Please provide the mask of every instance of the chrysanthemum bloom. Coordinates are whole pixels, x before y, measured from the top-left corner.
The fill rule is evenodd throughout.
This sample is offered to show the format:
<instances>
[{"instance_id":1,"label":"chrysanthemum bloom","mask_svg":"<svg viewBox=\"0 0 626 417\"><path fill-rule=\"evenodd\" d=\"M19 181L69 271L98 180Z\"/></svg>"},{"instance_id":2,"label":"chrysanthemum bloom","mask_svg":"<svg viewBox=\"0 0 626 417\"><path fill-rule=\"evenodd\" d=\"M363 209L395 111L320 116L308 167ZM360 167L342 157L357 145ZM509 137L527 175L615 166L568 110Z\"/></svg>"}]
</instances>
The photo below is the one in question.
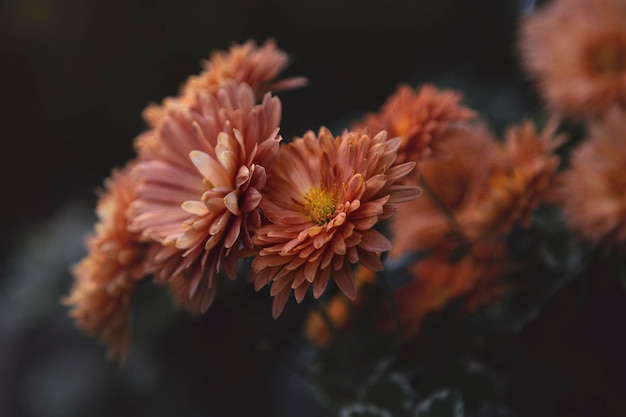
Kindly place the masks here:
<instances>
[{"instance_id":1,"label":"chrysanthemum bloom","mask_svg":"<svg viewBox=\"0 0 626 417\"><path fill-rule=\"evenodd\" d=\"M408 285L401 287L394 291L393 296L400 320L403 339L408 342L418 334L425 319L449 306L452 302L458 300L463 307L460 313L466 314L501 297L507 289L507 285L503 279L504 274L512 267L507 258L504 241L495 244L484 244L480 243L473 245L470 253L458 260L452 261L450 249L442 246L439 251L410 265L407 269L415 279ZM390 306L385 303L380 319L380 328L385 333L393 333L397 328Z\"/></svg>"},{"instance_id":2,"label":"chrysanthemum bloom","mask_svg":"<svg viewBox=\"0 0 626 417\"><path fill-rule=\"evenodd\" d=\"M394 290L393 295L400 321L403 340L408 341L417 335L425 319L449 305L453 301L459 301L464 313L473 311L502 297L510 287L503 277L517 268L509 258L505 246L505 239L515 221L527 226L537 205L552 189L553 177L559 161L552 152L562 139L553 136L556 125L550 125L539 135L530 122L508 131L506 141L501 143L481 124L458 126L445 132L438 141L442 157L426 159L420 162L420 175L429 187L421 198L400 205L397 213L389 224L393 247L387 257L388 264L406 264L404 272L415 280ZM376 313L375 328L385 334L393 334L398 330L392 307L383 302ZM305 335L316 344L327 345L333 336L324 332L325 324L320 324L312 313ZM342 315L331 318L342 331L349 327ZM360 308L374 308L366 301L358 299L353 305L358 314Z\"/></svg>"},{"instance_id":3,"label":"chrysanthemum bloom","mask_svg":"<svg viewBox=\"0 0 626 417\"><path fill-rule=\"evenodd\" d=\"M198 93L205 93L214 94L222 83L228 80L233 80L238 83L245 83L251 86L258 100L267 92L295 88L305 85L307 81L304 77L296 77L275 81L278 76L289 64L289 58L287 54L277 48L275 42L269 38L261 47L251 40L243 44L233 44L228 51L215 51L211 54L210 59L204 62L204 69L200 74L189 77L181 88L179 96L165 99L162 105L149 105L143 113L144 118L151 126L155 126L164 115L167 108L179 104L193 108Z\"/></svg>"},{"instance_id":4,"label":"chrysanthemum bloom","mask_svg":"<svg viewBox=\"0 0 626 417\"><path fill-rule=\"evenodd\" d=\"M534 212L541 202L546 202L555 189L555 175L561 160L555 151L565 140L565 136L555 134L558 126L557 119L553 118L540 133L531 121L527 121L520 126L512 127L508 129L504 143L499 146L489 176L489 185L480 197L481 202L459 214L459 221L470 238L474 240L494 236L506 236L516 223L526 227L530 226Z\"/></svg>"},{"instance_id":5,"label":"chrysanthemum bloom","mask_svg":"<svg viewBox=\"0 0 626 417\"><path fill-rule=\"evenodd\" d=\"M495 162L498 146L497 140L484 124L477 123L458 126L449 130L440 137L438 146L442 152L443 157L425 159L419 163L421 179L428 185L423 197L403 204L390 224L394 247L389 256L400 256L404 253L425 251L451 239L460 244L466 231L459 228L457 217L462 213L479 206L481 197L489 187L489 177L491 169Z\"/></svg>"},{"instance_id":6,"label":"chrysanthemum bloom","mask_svg":"<svg viewBox=\"0 0 626 417\"><path fill-rule=\"evenodd\" d=\"M601 120L592 125L590 131L590 138L574 151L570 160L571 166L562 173L560 178L559 195L566 220L572 229L593 245L601 245L607 248L616 247L623 248L626 243L626 148L625 144L626 134L626 112L613 108Z\"/></svg>"},{"instance_id":7,"label":"chrysanthemum bloom","mask_svg":"<svg viewBox=\"0 0 626 417\"><path fill-rule=\"evenodd\" d=\"M222 269L231 279L235 279L236 265L242 246L252 247L249 228L259 222L258 206L266 179L266 169L278 154L279 144L278 126L281 114L280 100L267 93L261 104L255 105L254 91L249 85L227 82L220 87L215 95L198 95L198 110L179 107L171 109L155 131L152 144L143 148L133 172L137 180L136 199L131 205L132 212L131 227L146 237L161 243L153 248L148 256L151 261L150 270L156 274L157 282L169 283L178 301L191 312L203 312L211 305L216 293L215 275Z\"/></svg>"},{"instance_id":8,"label":"chrysanthemum bloom","mask_svg":"<svg viewBox=\"0 0 626 417\"><path fill-rule=\"evenodd\" d=\"M369 131L374 134L381 130L387 130L389 137L399 136L402 140L398 155L398 163L406 161L419 161L430 154L432 146L436 146L437 138L450 126L458 122L470 120L477 116L476 112L466 107L461 105L462 94L452 90L439 90L431 84L425 84L415 91L407 85L402 84L387 100L378 113L372 113L365 116L363 122L358 123L353 127L357 130L367 127Z\"/></svg>"},{"instance_id":9,"label":"chrysanthemum bloom","mask_svg":"<svg viewBox=\"0 0 626 417\"><path fill-rule=\"evenodd\" d=\"M293 289L297 301L301 302L309 288L313 285L313 294L316 299L324 292L331 275L341 291L352 299L355 293L355 280L351 264L359 263L372 270L380 270L383 266L378 256L391 248L389 240L373 227L379 222L391 216L396 211L396 204L416 198L420 192L418 187L393 184L409 173L416 165L412 162L394 165L401 138L388 139L384 131L371 138L365 134L346 131L343 135L333 138L332 133L323 127L317 136L311 131L282 148L267 182L261 207L269 223L256 231L254 241L259 251L252 264L254 272L251 276L257 290L271 283L271 294L274 298L273 315L279 317Z\"/></svg>"},{"instance_id":10,"label":"chrysanthemum bloom","mask_svg":"<svg viewBox=\"0 0 626 417\"><path fill-rule=\"evenodd\" d=\"M578 117L602 112L615 104L626 105L626 23L626 3L622 0L552 0L547 5L522 19L520 34L520 47L523 63L529 76L536 82L540 93L552 111L568 114Z\"/></svg>"},{"instance_id":11,"label":"chrysanthemum bloom","mask_svg":"<svg viewBox=\"0 0 626 417\"><path fill-rule=\"evenodd\" d=\"M428 183L429 189L419 198L399 205L397 214L390 221L390 233L393 246L387 257L388 269L382 273L387 274L390 265L404 265L404 277L414 280L393 290L393 294L401 321L403 340L407 341L416 335L425 317L440 310L453 300L461 298L468 300L500 285L497 278L500 268L491 269L489 259L505 263L502 243L494 245L498 250L488 251L485 245L476 246L471 242L464 241L466 232L455 218L462 213L480 204L480 199L489 185L490 168L495 162L498 146L497 140L483 124L473 124L456 127L445 132L438 141L444 158L427 158L420 162L420 176ZM350 308L360 315L374 308L372 330L386 334L395 334L397 330L393 312L384 297L376 306L366 295L377 285L375 273L360 267L357 271L359 291ZM305 325L305 337L318 346L327 346L334 341L332 334L317 312L312 312ZM328 309L328 315L340 332L350 331L350 324L335 304L347 306L347 300L338 297L331 301L333 309Z\"/></svg>"},{"instance_id":12,"label":"chrysanthemum bloom","mask_svg":"<svg viewBox=\"0 0 626 417\"><path fill-rule=\"evenodd\" d=\"M508 258L504 241L514 225L530 226L535 209L555 191L555 175L561 159L553 152L564 140L563 136L556 135L557 121L553 118L540 133L530 121L508 130L504 141L500 142L483 127L473 126L449 132L439 141L446 158L430 159L420 163L422 177L430 186L433 194L425 193L424 197L402 205L392 223L393 249L387 259L396 259L416 252L425 255L408 267L417 280L408 286L400 289L394 294L407 337L414 335L427 315L444 307L453 300L461 297L466 309L470 311L501 296L508 286L499 278L516 268Z\"/></svg>"},{"instance_id":13,"label":"chrysanthemum bloom","mask_svg":"<svg viewBox=\"0 0 626 417\"><path fill-rule=\"evenodd\" d=\"M129 318L131 298L138 282L147 275L144 260L148 244L141 241L138 234L129 231L127 227L128 221L127 210L134 197L134 184L129 175L130 167L120 171L114 171L111 177L105 181L105 189L100 195L97 206L98 221L95 226L95 233L87 238L88 255L71 269L75 279L71 292L62 302L71 307L70 314L84 331L97 336L108 346L108 353L110 357L124 358L127 353L130 343L130 323Z\"/></svg>"},{"instance_id":14,"label":"chrysanthemum bloom","mask_svg":"<svg viewBox=\"0 0 626 417\"><path fill-rule=\"evenodd\" d=\"M473 124L453 128L442 136L438 144L446 157L423 160L420 164L420 174L429 186L429 190L419 199L401 205L391 224L393 248L387 258L389 262L405 260L419 254L418 258L407 263L406 271L415 280L395 290L393 295L400 318L404 341L415 337L426 317L446 307L451 301L461 299L469 311L487 303L503 293L504 285L500 279L510 265L502 238L477 241L463 220L467 213L472 213L484 206L494 165L498 163L500 145L497 140L483 124ZM380 314L379 327L387 333L396 331L396 324L389 306L385 304Z\"/></svg>"}]
</instances>

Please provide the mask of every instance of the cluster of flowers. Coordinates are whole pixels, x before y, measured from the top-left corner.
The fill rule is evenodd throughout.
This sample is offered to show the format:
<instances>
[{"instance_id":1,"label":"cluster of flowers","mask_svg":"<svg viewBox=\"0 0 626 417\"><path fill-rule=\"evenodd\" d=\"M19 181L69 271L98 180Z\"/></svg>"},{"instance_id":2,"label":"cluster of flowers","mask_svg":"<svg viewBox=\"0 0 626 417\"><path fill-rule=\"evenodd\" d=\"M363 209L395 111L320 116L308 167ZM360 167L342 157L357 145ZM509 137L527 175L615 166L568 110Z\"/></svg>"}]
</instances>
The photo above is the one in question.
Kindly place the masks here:
<instances>
[{"instance_id":1,"label":"cluster of flowers","mask_svg":"<svg viewBox=\"0 0 626 417\"><path fill-rule=\"evenodd\" d=\"M392 248L389 240L372 226L394 214L397 204L419 197L419 187L401 181L415 168L415 162L398 160L401 138L388 138L386 132L348 131L336 136L323 126L316 134L312 130L282 146L279 131L282 104L269 90L298 87L306 83L302 77L273 82L289 59L271 40L259 47L252 41L213 54L202 72L186 81L179 95L147 108L143 115L150 127L135 140L136 158L107 178L97 205L98 220L93 234L87 239L88 255L72 269L76 281L65 302L72 307L71 314L85 331L98 335L110 348L109 355L124 356L130 343L129 313L133 292L139 281L152 274L157 283L168 286L176 302L192 313L205 312L214 301L222 275L236 279L239 259L253 257L251 279L256 290L270 284L274 318L280 315L292 292L300 303L311 286L314 297L320 297L332 277L340 290L353 299L357 285L351 265L359 263L375 270L381 269L380 254Z\"/></svg>"},{"instance_id":2,"label":"cluster of flowers","mask_svg":"<svg viewBox=\"0 0 626 417\"><path fill-rule=\"evenodd\" d=\"M626 4L621 0L553 0L550 4L522 19L519 48L528 74L535 79L552 115L546 125L538 128L530 119L508 129L504 138L498 138L476 111L462 105L462 93L425 84L416 88L401 84L377 113L367 114L337 136L324 127L284 142L279 134L281 104L274 91L306 85L305 78L276 79L288 63L288 56L269 41L259 47L252 41L212 55L199 75L188 78L177 96L148 107L143 114L149 128L135 139L136 158L111 174L99 196L95 229L87 241L88 255L73 267L74 285L64 301L80 327L108 344L110 356L124 357L130 344L129 314L133 292L140 281L151 274L157 283L168 287L175 301L193 314L205 312L211 305L224 278L236 279L243 258L253 258L247 278L257 291L269 285L276 319L293 293L299 303L311 288L316 299L324 293L331 278L339 289L327 306L327 317L312 311L305 326L305 336L315 344L326 347L334 341L328 319L338 328L348 328L353 315L368 308L367 290L376 282L375 278L398 265L411 276L407 284L391 289L397 317L383 307L376 315L376 328L383 332L395 331L399 320L404 341L416 336L425 317L457 299L470 312L510 290L502 278L520 265L507 251L506 239L514 226L528 227L540 203L559 204L572 229L593 245L623 246L626 241L626 149L623 145L626 129ZM565 162L557 153L566 136L556 133L564 116L589 123L589 136Z\"/></svg>"},{"instance_id":3,"label":"cluster of flowers","mask_svg":"<svg viewBox=\"0 0 626 417\"><path fill-rule=\"evenodd\" d=\"M510 285L503 277L523 267L523 262L508 256L505 241L513 225L530 226L533 212L541 202L556 206L576 238L591 249L624 251L626 244L626 48L626 3L622 0L552 0L548 4L521 18L518 43L522 65L544 102L549 121L541 134L537 134L531 121L510 129L503 140L496 140L482 124L456 126L439 130L431 144L432 158L417 157L422 186L428 192L421 198L401 206L391 225L394 246L387 259L407 265L411 279L409 284L393 290L394 307L399 317L394 317L388 304L382 305L376 315L378 331L393 333L400 322L403 340L409 340L417 335L425 318L455 300L468 312L505 294ZM452 97L425 88L413 97L407 88L401 88L376 114L367 116L365 123L372 129L380 128L413 141L411 134L425 126L431 126L436 116L460 111ZM353 302L338 294L327 306L328 317L337 329L347 330L355 313L371 307L365 289ZM556 153L566 139L565 134L553 136L564 119L581 124L586 134L565 160ZM329 324L319 312L312 312L304 332L310 340L320 346L327 346L334 342ZM358 276L361 288L375 287L375 274L361 269ZM432 105L434 101L449 104L448 113Z\"/></svg>"},{"instance_id":4,"label":"cluster of flowers","mask_svg":"<svg viewBox=\"0 0 626 417\"><path fill-rule=\"evenodd\" d=\"M520 48L528 74L537 82L539 90L550 112L582 124L586 136L573 151L560 180L558 201L571 228L587 243L608 250L623 250L626 243L626 170L626 3L622 0L554 0L542 9L527 17L521 25Z\"/></svg>"}]
</instances>

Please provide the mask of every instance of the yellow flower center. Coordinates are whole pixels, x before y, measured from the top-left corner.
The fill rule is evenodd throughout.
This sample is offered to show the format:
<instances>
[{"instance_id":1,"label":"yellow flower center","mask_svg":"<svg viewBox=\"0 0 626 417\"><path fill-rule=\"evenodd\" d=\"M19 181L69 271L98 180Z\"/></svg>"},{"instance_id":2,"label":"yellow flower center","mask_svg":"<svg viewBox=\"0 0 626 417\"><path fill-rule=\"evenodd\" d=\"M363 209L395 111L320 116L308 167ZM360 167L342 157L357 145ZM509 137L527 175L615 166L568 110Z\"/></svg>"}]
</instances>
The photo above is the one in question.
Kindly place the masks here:
<instances>
[{"instance_id":1,"label":"yellow flower center","mask_svg":"<svg viewBox=\"0 0 626 417\"><path fill-rule=\"evenodd\" d=\"M319 226L328 223L333 217L337 204L337 198L335 194L321 188L312 188L304 195L304 209L307 216L312 223Z\"/></svg>"}]
</instances>

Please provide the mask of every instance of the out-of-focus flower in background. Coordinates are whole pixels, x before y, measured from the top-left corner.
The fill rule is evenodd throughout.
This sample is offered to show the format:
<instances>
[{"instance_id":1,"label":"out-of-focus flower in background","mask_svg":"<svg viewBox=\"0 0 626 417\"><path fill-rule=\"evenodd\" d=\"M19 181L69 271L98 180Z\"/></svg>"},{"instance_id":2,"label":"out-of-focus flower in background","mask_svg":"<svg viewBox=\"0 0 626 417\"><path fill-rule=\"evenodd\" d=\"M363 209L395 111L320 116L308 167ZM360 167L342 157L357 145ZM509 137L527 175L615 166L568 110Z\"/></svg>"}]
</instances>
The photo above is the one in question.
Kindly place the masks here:
<instances>
[{"instance_id":1,"label":"out-of-focus flower in background","mask_svg":"<svg viewBox=\"0 0 626 417\"><path fill-rule=\"evenodd\" d=\"M208 60L204 61L204 70L197 75L191 75L181 87L178 96L166 98L160 105L154 104L148 106L143 113L143 117L149 125L154 126L163 118L169 107L179 105L194 108L197 95L204 93L214 94L225 81L232 80L238 83L246 83L253 89L257 98L261 98L268 91L277 91L304 86L308 81L303 77L293 77L277 81L276 77L289 65L289 56L284 52L277 48L274 40L269 39L259 47L253 39L241 44L233 44L228 51L214 51Z\"/></svg>"},{"instance_id":2,"label":"out-of-focus flower in background","mask_svg":"<svg viewBox=\"0 0 626 417\"><path fill-rule=\"evenodd\" d=\"M526 15L521 18L519 46L523 65L528 74L535 82L539 93L553 112L574 117L598 114L617 104L626 106L626 24L626 3L621 0L554 0Z\"/></svg>"},{"instance_id":3,"label":"out-of-focus flower in background","mask_svg":"<svg viewBox=\"0 0 626 417\"><path fill-rule=\"evenodd\" d=\"M511 285L506 275L520 267L519 262L509 257L505 241L514 226L529 227L535 211L554 189L554 178L561 159L553 152L565 141L563 135L555 135L557 125L555 119L539 133L531 121L507 130L505 141L497 139L482 120L461 123L442 129L437 142L437 151L425 157L419 156L420 178L415 180L426 190L423 197L399 205L397 215L389 222L392 247L387 258L388 265L401 264L408 281L393 290L393 305L384 302L377 308L370 295L377 283L374 273L363 271L358 272L362 291L352 303L338 295L329 302L328 315L334 326L344 330L352 324L349 311L361 316L366 310L379 309L373 319L379 332L392 335L399 325L404 341L411 341L418 333L422 322L430 315L442 310L451 303L461 301L464 313L468 313L503 296ZM316 344L326 346L332 343L332 333L318 311L312 311L304 331L306 336ZM452 92L447 93L453 97L459 97ZM377 116L369 115L370 121ZM398 317L394 318L394 308Z\"/></svg>"},{"instance_id":4,"label":"out-of-focus flower in background","mask_svg":"<svg viewBox=\"0 0 626 417\"><path fill-rule=\"evenodd\" d=\"M461 92L450 90L438 90L433 84L424 84L415 90L405 84L401 84L395 93L391 95L377 113L369 113L360 121L354 124L355 129L368 129L371 135L385 129L390 137L400 137L402 141L398 154L398 162L411 161L419 162L424 158L430 156L433 147L437 148L437 139L451 126L477 117L477 113L471 109L461 104L462 96Z\"/></svg>"},{"instance_id":5,"label":"out-of-focus flower in background","mask_svg":"<svg viewBox=\"0 0 626 417\"><path fill-rule=\"evenodd\" d=\"M608 249L616 248L623 250L626 240L626 174L626 114L622 109L614 108L599 120L595 121L590 128L589 137L574 150L568 168L560 174L559 199L567 222L580 238L594 246L598 245Z\"/></svg>"}]
</instances>

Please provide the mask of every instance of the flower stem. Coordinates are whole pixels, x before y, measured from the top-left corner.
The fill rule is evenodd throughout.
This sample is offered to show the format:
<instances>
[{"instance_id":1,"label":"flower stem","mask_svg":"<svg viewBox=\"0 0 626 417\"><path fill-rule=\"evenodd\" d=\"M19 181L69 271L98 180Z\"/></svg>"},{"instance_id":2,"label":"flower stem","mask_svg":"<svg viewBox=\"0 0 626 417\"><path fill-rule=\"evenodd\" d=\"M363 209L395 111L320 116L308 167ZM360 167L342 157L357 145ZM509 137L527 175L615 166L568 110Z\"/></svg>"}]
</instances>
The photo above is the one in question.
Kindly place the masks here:
<instances>
[{"instance_id":1,"label":"flower stem","mask_svg":"<svg viewBox=\"0 0 626 417\"><path fill-rule=\"evenodd\" d=\"M431 200L437 207L447 220L454 233L458 236L465 246L471 247L472 244L470 240L464 233L461 227L454 216L453 212L448 207L441 199L435 190L430 185L423 175L420 175L419 180L420 185L429 196Z\"/></svg>"}]
</instances>

